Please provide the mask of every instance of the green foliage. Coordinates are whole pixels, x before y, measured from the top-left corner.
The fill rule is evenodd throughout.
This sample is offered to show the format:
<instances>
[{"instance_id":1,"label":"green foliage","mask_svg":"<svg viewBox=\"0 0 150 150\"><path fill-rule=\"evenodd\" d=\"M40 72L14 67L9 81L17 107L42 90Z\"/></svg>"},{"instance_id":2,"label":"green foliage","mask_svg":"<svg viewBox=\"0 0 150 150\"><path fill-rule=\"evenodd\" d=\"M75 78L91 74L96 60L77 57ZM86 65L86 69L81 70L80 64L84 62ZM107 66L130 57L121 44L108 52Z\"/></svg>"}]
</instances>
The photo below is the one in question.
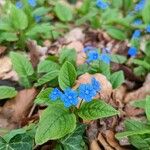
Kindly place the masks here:
<instances>
[{"instance_id":1,"label":"green foliage","mask_svg":"<svg viewBox=\"0 0 150 150\"><path fill-rule=\"evenodd\" d=\"M45 60L41 61L38 65L37 72L40 73L46 73L50 72L54 70L59 70L60 68L60 66L56 63L50 60Z\"/></svg>"},{"instance_id":2,"label":"green foliage","mask_svg":"<svg viewBox=\"0 0 150 150\"><path fill-rule=\"evenodd\" d=\"M86 150L87 148L86 149L85 144L83 138L83 134L85 130L85 125L78 125L74 131L72 131L74 132L68 135L63 138L62 137L59 141L59 143L56 147L55 150L65 149L66 150Z\"/></svg>"},{"instance_id":3,"label":"green foliage","mask_svg":"<svg viewBox=\"0 0 150 150\"><path fill-rule=\"evenodd\" d=\"M28 88L32 85L31 84L29 80L29 77L34 74L34 71L32 65L27 58L23 55L19 53L15 52L11 52L10 55L11 60L13 65L14 70L16 71L19 77L22 81L22 85L23 85Z\"/></svg>"},{"instance_id":4,"label":"green foliage","mask_svg":"<svg viewBox=\"0 0 150 150\"><path fill-rule=\"evenodd\" d=\"M63 65L61 69L60 70L58 78L59 82L59 86L60 86L62 90L63 88L63 90L69 87L72 87L76 79L76 75L77 76L75 68L70 62L66 61Z\"/></svg>"},{"instance_id":5,"label":"green foliage","mask_svg":"<svg viewBox=\"0 0 150 150\"><path fill-rule=\"evenodd\" d=\"M0 42L7 43L8 45L17 49L25 50L26 46L26 42L30 39L33 39L38 41L36 42L41 42L41 40L46 39L55 39L59 37L68 27L61 25L60 25L59 21L63 20L64 21L68 21L72 20L73 17L71 9L63 5L55 2L55 4L50 6L43 4L47 2L37 2L41 5L37 5L37 7L31 8L27 1L21 0L23 3L23 8L19 9L12 3L7 1L3 7L1 11L0 26ZM53 21L53 18L49 17L49 12L55 13L54 12L55 9L59 19L60 16L60 20L56 20L59 22L55 24L56 21ZM37 16L41 18L39 22L36 19ZM52 25L50 21L54 23Z\"/></svg>"},{"instance_id":6,"label":"green foliage","mask_svg":"<svg viewBox=\"0 0 150 150\"><path fill-rule=\"evenodd\" d=\"M138 107L144 109L147 117L147 120L143 121L137 121L133 119L127 120L125 122L126 131L122 132L123 133L118 133L116 134L116 138L119 140L125 137L128 137L131 144L137 148L137 149L142 150L140 149L148 150L150 147L149 138L150 140L150 126L149 121L150 117L149 119L150 114L149 110L150 96L147 96L145 100L139 100L134 102L133 106Z\"/></svg>"},{"instance_id":7,"label":"green foliage","mask_svg":"<svg viewBox=\"0 0 150 150\"><path fill-rule=\"evenodd\" d=\"M55 105L53 108L53 104L52 106L50 106L46 109L44 111L40 119L38 127L36 132L35 139L37 145L43 144L49 140L51 140L58 139L63 137L69 133L70 133L75 129L76 125L76 118L74 114L69 112L70 111L66 109L62 106L64 105Z\"/></svg>"},{"instance_id":8,"label":"green foliage","mask_svg":"<svg viewBox=\"0 0 150 150\"><path fill-rule=\"evenodd\" d=\"M28 20L27 16L23 10L22 12L22 10L17 8L13 5L12 5L10 11L11 13L10 17L12 25L12 26L16 31L21 30L23 30L27 28L28 24Z\"/></svg>"},{"instance_id":9,"label":"green foliage","mask_svg":"<svg viewBox=\"0 0 150 150\"><path fill-rule=\"evenodd\" d=\"M78 114L82 119L87 120L94 120L98 119L112 116L118 114L118 111L117 111L112 107L104 102L105 101L99 100L92 100L92 101L88 103L84 103L81 107L78 113Z\"/></svg>"},{"instance_id":10,"label":"green foliage","mask_svg":"<svg viewBox=\"0 0 150 150\"><path fill-rule=\"evenodd\" d=\"M127 38L125 32L119 29L114 27L109 27L111 28L107 28L106 30L109 35L113 38L119 40L125 40Z\"/></svg>"},{"instance_id":11,"label":"green foliage","mask_svg":"<svg viewBox=\"0 0 150 150\"><path fill-rule=\"evenodd\" d=\"M48 82L49 82L58 77L59 72L56 68L56 70L51 71L45 74L37 80L37 83L35 83L36 88L38 86L40 86Z\"/></svg>"},{"instance_id":12,"label":"green foliage","mask_svg":"<svg viewBox=\"0 0 150 150\"><path fill-rule=\"evenodd\" d=\"M119 64L122 64L126 62L127 58L124 56L116 54L113 54L109 55L111 59L111 61Z\"/></svg>"},{"instance_id":13,"label":"green foliage","mask_svg":"<svg viewBox=\"0 0 150 150\"><path fill-rule=\"evenodd\" d=\"M12 87L6 86L0 86L0 100L3 99L15 97L17 95L17 91Z\"/></svg>"},{"instance_id":14,"label":"green foliage","mask_svg":"<svg viewBox=\"0 0 150 150\"><path fill-rule=\"evenodd\" d=\"M73 18L72 12L70 8L60 3L57 3L54 9L55 12L58 18L62 21L67 22L72 20Z\"/></svg>"},{"instance_id":15,"label":"green foliage","mask_svg":"<svg viewBox=\"0 0 150 150\"><path fill-rule=\"evenodd\" d=\"M147 96L145 102L146 100L145 107L145 111L148 121L150 121L150 96Z\"/></svg>"},{"instance_id":16,"label":"green foliage","mask_svg":"<svg viewBox=\"0 0 150 150\"><path fill-rule=\"evenodd\" d=\"M67 61L75 65L76 64L77 54L75 50L76 49L69 49L65 48L63 49L62 49L59 57L59 61L62 65L65 61Z\"/></svg>"},{"instance_id":17,"label":"green foliage","mask_svg":"<svg viewBox=\"0 0 150 150\"><path fill-rule=\"evenodd\" d=\"M146 24L149 24L150 22L150 16L148 15L150 12L150 8L149 10L150 6L150 1L146 1L145 7L144 8L142 12L142 16L143 20Z\"/></svg>"},{"instance_id":18,"label":"green foliage","mask_svg":"<svg viewBox=\"0 0 150 150\"><path fill-rule=\"evenodd\" d=\"M16 150L25 150L29 149L27 150L32 150L33 141L31 137L25 134L19 134L15 136L9 141L8 142L6 141L1 137L0 138L0 150L7 150L9 149L14 150L18 149Z\"/></svg>"},{"instance_id":19,"label":"green foliage","mask_svg":"<svg viewBox=\"0 0 150 150\"><path fill-rule=\"evenodd\" d=\"M50 104L50 102L49 95L52 90L52 88L47 88L43 90L41 90L41 91L37 96L35 100L35 104Z\"/></svg>"},{"instance_id":20,"label":"green foliage","mask_svg":"<svg viewBox=\"0 0 150 150\"><path fill-rule=\"evenodd\" d=\"M125 79L124 80L124 75L123 71L119 71L114 73L111 75L111 76L110 80L114 89L118 87L123 83Z\"/></svg>"}]
</instances>

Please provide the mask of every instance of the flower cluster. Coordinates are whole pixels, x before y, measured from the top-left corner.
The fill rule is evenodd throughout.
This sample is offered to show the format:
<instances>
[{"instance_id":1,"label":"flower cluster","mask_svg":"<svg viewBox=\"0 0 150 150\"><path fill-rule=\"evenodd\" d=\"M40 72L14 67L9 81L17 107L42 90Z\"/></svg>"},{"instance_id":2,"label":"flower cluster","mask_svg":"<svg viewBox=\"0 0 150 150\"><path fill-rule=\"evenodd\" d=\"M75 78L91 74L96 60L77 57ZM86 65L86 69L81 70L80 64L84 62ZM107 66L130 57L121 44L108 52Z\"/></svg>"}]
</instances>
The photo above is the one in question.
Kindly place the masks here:
<instances>
[{"instance_id":1,"label":"flower cluster","mask_svg":"<svg viewBox=\"0 0 150 150\"><path fill-rule=\"evenodd\" d=\"M109 6L109 4L103 0L97 0L96 5L98 7L102 9L103 10L107 9Z\"/></svg>"},{"instance_id":2,"label":"flower cluster","mask_svg":"<svg viewBox=\"0 0 150 150\"><path fill-rule=\"evenodd\" d=\"M128 51L128 55L131 57L135 57L137 54L137 47L134 45L132 45L129 49ZM139 3L137 3L134 9L135 12L137 12L143 9L145 5L146 0L145 2L145 0L140 0ZM138 29L134 31L132 35L132 40L139 40L139 39L141 35L141 31ZM139 19L136 19L133 23L133 25L137 26L142 24L144 22L142 20L138 18ZM150 31L150 26L147 26L146 31L147 32L149 33Z\"/></svg>"},{"instance_id":3,"label":"flower cluster","mask_svg":"<svg viewBox=\"0 0 150 150\"><path fill-rule=\"evenodd\" d=\"M136 4L135 8L134 9L136 12L142 10L144 8L145 4L145 0L140 0L140 2Z\"/></svg>"},{"instance_id":4,"label":"flower cluster","mask_svg":"<svg viewBox=\"0 0 150 150\"><path fill-rule=\"evenodd\" d=\"M97 92L101 90L101 84L94 78L92 78L91 81L91 83L83 84L80 85L77 91L73 90L70 88L65 89L62 93L58 88L54 88L50 94L49 93L49 97L52 101L56 101L57 99L61 99L59 100L63 101L65 107L76 106L78 104L78 100L79 98L85 100L87 102L91 101L93 98L94 97L96 96Z\"/></svg>"},{"instance_id":5,"label":"flower cluster","mask_svg":"<svg viewBox=\"0 0 150 150\"><path fill-rule=\"evenodd\" d=\"M87 61L86 59L87 63L90 63L94 61L98 60L102 61L107 64L110 64L111 58L110 60L110 56L106 53L110 53L110 50L108 48L104 48L101 54L99 53L97 48L91 46L87 46L83 49L84 53L85 51L87 55Z\"/></svg>"}]
</instances>

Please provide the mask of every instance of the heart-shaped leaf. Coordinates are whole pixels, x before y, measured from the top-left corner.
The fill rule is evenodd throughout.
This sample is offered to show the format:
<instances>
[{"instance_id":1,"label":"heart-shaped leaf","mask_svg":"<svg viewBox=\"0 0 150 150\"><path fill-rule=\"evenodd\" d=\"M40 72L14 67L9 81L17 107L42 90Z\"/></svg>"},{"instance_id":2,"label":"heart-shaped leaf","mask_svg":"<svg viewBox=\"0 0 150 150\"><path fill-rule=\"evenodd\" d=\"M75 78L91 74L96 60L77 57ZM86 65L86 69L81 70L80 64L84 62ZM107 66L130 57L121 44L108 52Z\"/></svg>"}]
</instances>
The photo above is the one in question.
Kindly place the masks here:
<instances>
[{"instance_id":1,"label":"heart-shaped leaf","mask_svg":"<svg viewBox=\"0 0 150 150\"><path fill-rule=\"evenodd\" d=\"M33 139L29 136L26 134L19 134L15 136L11 139L9 140L11 141L5 141L1 136L0 139L0 150L32 150L33 144Z\"/></svg>"}]
</instances>

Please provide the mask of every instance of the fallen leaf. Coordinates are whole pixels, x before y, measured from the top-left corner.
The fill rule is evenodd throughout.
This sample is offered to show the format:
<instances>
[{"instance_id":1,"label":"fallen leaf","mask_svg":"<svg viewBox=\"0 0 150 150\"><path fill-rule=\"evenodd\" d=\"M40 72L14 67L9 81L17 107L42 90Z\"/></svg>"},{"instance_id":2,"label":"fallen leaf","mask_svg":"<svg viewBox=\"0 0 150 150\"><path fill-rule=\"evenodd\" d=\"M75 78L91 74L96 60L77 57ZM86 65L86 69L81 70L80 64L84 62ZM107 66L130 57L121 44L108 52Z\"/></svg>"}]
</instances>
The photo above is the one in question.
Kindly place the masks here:
<instances>
[{"instance_id":1,"label":"fallen leaf","mask_svg":"<svg viewBox=\"0 0 150 150\"><path fill-rule=\"evenodd\" d=\"M11 71L3 75L2 79L4 80L9 79L13 81L19 81L19 78L17 74L14 70L11 70Z\"/></svg>"},{"instance_id":2,"label":"fallen leaf","mask_svg":"<svg viewBox=\"0 0 150 150\"><path fill-rule=\"evenodd\" d=\"M114 148L116 150L128 150L126 149L121 147L117 141L115 140L115 136L114 132L110 130L106 130L105 133L102 134L104 134L106 139L110 146Z\"/></svg>"},{"instance_id":3,"label":"fallen leaf","mask_svg":"<svg viewBox=\"0 0 150 150\"><path fill-rule=\"evenodd\" d=\"M37 94L37 90L34 88L29 89L21 90L14 99L7 101L4 105L2 109L2 113L6 119L7 118L10 121L16 123L20 123L20 121L28 115L30 109L33 104L34 98L35 98Z\"/></svg>"},{"instance_id":4,"label":"fallen leaf","mask_svg":"<svg viewBox=\"0 0 150 150\"><path fill-rule=\"evenodd\" d=\"M4 53L6 50L8 48L4 46L0 46L0 55Z\"/></svg>"},{"instance_id":5,"label":"fallen leaf","mask_svg":"<svg viewBox=\"0 0 150 150\"><path fill-rule=\"evenodd\" d=\"M77 60L76 61L77 65L80 65L85 63L86 59L86 55L83 51L84 46L83 45L80 41L74 41L72 42L65 47L72 49L70 48L72 48L76 50L77 54Z\"/></svg>"},{"instance_id":6,"label":"fallen leaf","mask_svg":"<svg viewBox=\"0 0 150 150\"><path fill-rule=\"evenodd\" d=\"M1 58L0 59L0 78L2 78L3 77L5 73L9 72L12 68L12 64L10 58L6 56L5 56Z\"/></svg>"},{"instance_id":7,"label":"fallen leaf","mask_svg":"<svg viewBox=\"0 0 150 150\"><path fill-rule=\"evenodd\" d=\"M99 133L98 138L98 140L102 146L103 146L105 150L115 150L113 148L109 146L109 145L104 138L101 133Z\"/></svg>"},{"instance_id":8,"label":"fallen leaf","mask_svg":"<svg viewBox=\"0 0 150 150\"><path fill-rule=\"evenodd\" d=\"M134 91L127 93L125 97L124 102L127 103L134 100L144 99L147 95L150 95L150 74L148 74L142 87Z\"/></svg>"},{"instance_id":9,"label":"fallen leaf","mask_svg":"<svg viewBox=\"0 0 150 150\"><path fill-rule=\"evenodd\" d=\"M94 141L90 142L90 150L102 150L99 146L96 140L92 140Z\"/></svg>"},{"instance_id":10,"label":"fallen leaf","mask_svg":"<svg viewBox=\"0 0 150 150\"><path fill-rule=\"evenodd\" d=\"M85 36L83 32L83 29L81 28L75 28L73 29L68 33L65 35L65 38L67 42L76 41L83 41Z\"/></svg>"}]
</instances>

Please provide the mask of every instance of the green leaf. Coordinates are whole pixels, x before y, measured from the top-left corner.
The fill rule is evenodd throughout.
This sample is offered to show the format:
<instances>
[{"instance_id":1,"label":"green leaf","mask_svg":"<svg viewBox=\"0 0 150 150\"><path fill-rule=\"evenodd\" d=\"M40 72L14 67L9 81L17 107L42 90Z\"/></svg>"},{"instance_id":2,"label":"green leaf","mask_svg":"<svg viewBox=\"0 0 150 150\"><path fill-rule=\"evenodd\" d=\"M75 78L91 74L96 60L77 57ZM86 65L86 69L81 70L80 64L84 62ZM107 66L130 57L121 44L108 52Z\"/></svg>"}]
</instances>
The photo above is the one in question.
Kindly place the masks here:
<instances>
[{"instance_id":1,"label":"green leaf","mask_svg":"<svg viewBox=\"0 0 150 150\"><path fill-rule=\"evenodd\" d=\"M147 72L147 70L142 66L137 66L139 67L135 67L134 70L133 70L135 75L138 76L144 76Z\"/></svg>"},{"instance_id":2,"label":"green leaf","mask_svg":"<svg viewBox=\"0 0 150 150\"><path fill-rule=\"evenodd\" d=\"M14 28L15 29L19 30L23 30L27 28L28 24L28 20L27 16L22 9L20 9L16 8L13 4L11 8L10 12L11 10L10 14L10 18L12 25Z\"/></svg>"},{"instance_id":3,"label":"green leaf","mask_svg":"<svg viewBox=\"0 0 150 150\"><path fill-rule=\"evenodd\" d=\"M148 70L150 70L150 64L143 60L135 59L133 59L132 62L133 63L137 65L141 66Z\"/></svg>"},{"instance_id":4,"label":"green leaf","mask_svg":"<svg viewBox=\"0 0 150 150\"><path fill-rule=\"evenodd\" d=\"M19 53L15 52L10 52L10 56L13 66L13 67L19 76L24 76L22 77L27 76L29 76L33 75L34 71L32 66L29 60L23 55Z\"/></svg>"},{"instance_id":5,"label":"green leaf","mask_svg":"<svg viewBox=\"0 0 150 150\"><path fill-rule=\"evenodd\" d=\"M110 80L114 89L120 86L124 81L124 75L123 71L119 71L114 73L111 75L111 76Z\"/></svg>"},{"instance_id":6,"label":"green leaf","mask_svg":"<svg viewBox=\"0 0 150 150\"><path fill-rule=\"evenodd\" d=\"M85 125L78 125L74 132L70 134L59 140L59 141L61 144L64 150L85 150L84 145L85 145L82 135L83 137L83 134L85 130Z\"/></svg>"},{"instance_id":7,"label":"green leaf","mask_svg":"<svg viewBox=\"0 0 150 150\"><path fill-rule=\"evenodd\" d=\"M120 8L121 8L123 4L123 0L112 0L112 6L119 9Z\"/></svg>"},{"instance_id":8,"label":"green leaf","mask_svg":"<svg viewBox=\"0 0 150 150\"><path fill-rule=\"evenodd\" d=\"M37 145L40 145L48 141L49 140L55 140L61 138L70 133L76 128L76 118L74 114L70 113L67 109L62 106L64 105L57 105L53 106L54 105L50 106L45 110L44 111L40 118L39 124L37 129L35 137L35 141Z\"/></svg>"},{"instance_id":9,"label":"green leaf","mask_svg":"<svg viewBox=\"0 0 150 150\"><path fill-rule=\"evenodd\" d=\"M0 86L0 100L3 99L15 97L17 94L17 90L16 92L15 88L6 86Z\"/></svg>"},{"instance_id":10,"label":"green leaf","mask_svg":"<svg viewBox=\"0 0 150 150\"><path fill-rule=\"evenodd\" d=\"M150 8L149 10L150 6L150 1L146 1L144 7L144 9L142 11L142 17L145 24L149 24L150 22L150 14L149 16L150 12Z\"/></svg>"},{"instance_id":11,"label":"green leaf","mask_svg":"<svg viewBox=\"0 0 150 150\"><path fill-rule=\"evenodd\" d=\"M36 103L34 104L50 104L49 94L51 93L52 89L53 88L47 88L43 90L37 95L37 96L34 102Z\"/></svg>"},{"instance_id":12,"label":"green leaf","mask_svg":"<svg viewBox=\"0 0 150 150\"><path fill-rule=\"evenodd\" d=\"M36 88L38 86L40 86L46 83L51 81L57 77L59 73L59 71L58 70L54 70L52 71L47 73L40 78L38 80L36 84L35 83Z\"/></svg>"},{"instance_id":13,"label":"green leaf","mask_svg":"<svg viewBox=\"0 0 150 150\"><path fill-rule=\"evenodd\" d=\"M124 56L116 54L113 54L109 55L111 59L111 61L119 64L122 64L126 62L127 58Z\"/></svg>"},{"instance_id":14,"label":"green leaf","mask_svg":"<svg viewBox=\"0 0 150 150\"><path fill-rule=\"evenodd\" d=\"M66 48L62 49L60 54L59 61L62 65L65 61L68 61L75 65L76 63L77 54L75 50L76 49L71 49Z\"/></svg>"},{"instance_id":15,"label":"green leaf","mask_svg":"<svg viewBox=\"0 0 150 150\"><path fill-rule=\"evenodd\" d=\"M11 131L6 134L5 134L3 138L5 139L5 141L9 142L12 138L19 134L23 134L27 132L26 131L24 128L19 128L21 129L16 129Z\"/></svg>"},{"instance_id":16,"label":"green leaf","mask_svg":"<svg viewBox=\"0 0 150 150\"><path fill-rule=\"evenodd\" d=\"M37 24L29 29L26 33L26 37L27 36L31 38L38 38L36 37L46 36L51 34L52 30L55 30L53 29L52 29L51 25L48 23L43 23L41 24Z\"/></svg>"},{"instance_id":17,"label":"green leaf","mask_svg":"<svg viewBox=\"0 0 150 150\"><path fill-rule=\"evenodd\" d=\"M48 60L45 60L41 61L38 65L38 70L37 68L38 73L46 73L50 72L54 70L59 70L60 68L58 64L52 61Z\"/></svg>"},{"instance_id":18,"label":"green leaf","mask_svg":"<svg viewBox=\"0 0 150 150\"><path fill-rule=\"evenodd\" d=\"M147 96L146 99L145 110L148 121L150 121L150 96Z\"/></svg>"},{"instance_id":19,"label":"green leaf","mask_svg":"<svg viewBox=\"0 0 150 150\"><path fill-rule=\"evenodd\" d=\"M18 40L18 38L16 34L17 33L6 32L2 32L4 33L0 33L0 41L4 41L13 42Z\"/></svg>"},{"instance_id":20,"label":"green leaf","mask_svg":"<svg viewBox=\"0 0 150 150\"><path fill-rule=\"evenodd\" d=\"M71 21L73 18L72 12L70 8L60 3L57 3L54 9L55 12L57 16L61 21L66 21L64 22Z\"/></svg>"},{"instance_id":21,"label":"green leaf","mask_svg":"<svg viewBox=\"0 0 150 150\"><path fill-rule=\"evenodd\" d=\"M19 134L15 136L8 142L6 142L1 136L0 139L0 150L32 150L33 146L33 139L29 136L25 134Z\"/></svg>"},{"instance_id":22,"label":"green leaf","mask_svg":"<svg viewBox=\"0 0 150 150\"><path fill-rule=\"evenodd\" d=\"M63 65L61 69L60 70L58 78L60 88L63 90L67 88L68 87L72 87L76 79L76 75L77 76L75 68L70 62L66 61Z\"/></svg>"},{"instance_id":23,"label":"green leaf","mask_svg":"<svg viewBox=\"0 0 150 150\"><path fill-rule=\"evenodd\" d=\"M130 0L123 0L123 6L125 10L126 11L130 10L132 7L134 2Z\"/></svg>"},{"instance_id":24,"label":"green leaf","mask_svg":"<svg viewBox=\"0 0 150 150\"><path fill-rule=\"evenodd\" d=\"M97 11L94 10L93 12L93 10L91 11L87 14L81 18L76 20L76 25L78 25L78 26L86 22L87 21L88 21L93 17L97 15Z\"/></svg>"},{"instance_id":25,"label":"green leaf","mask_svg":"<svg viewBox=\"0 0 150 150\"><path fill-rule=\"evenodd\" d=\"M144 139L148 138L147 137L147 135L146 137L144 133L143 135L141 134L137 135L129 136L129 140L132 145L139 149L143 149L148 150L150 146L150 143ZM149 129L149 125L144 125L146 124L140 121L132 120L126 120L125 122L125 126L128 132L129 131L136 131L145 129Z\"/></svg>"},{"instance_id":26,"label":"green leaf","mask_svg":"<svg viewBox=\"0 0 150 150\"><path fill-rule=\"evenodd\" d=\"M121 30L114 27L113 27L106 29L107 33L113 38L119 40L125 40L127 38L125 32Z\"/></svg>"},{"instance_id":27,"label":"green leaf","mask_svg":"<svg viewBox=\"0 0 150 150\"><path fill-rule=\"evenodd\" d=\"M132 106L140 108L145 109L146 101L144 100L135 100L137 101L133 101Z\"/></svg>"},{"instance_id":28,"label":"green leaf","mask_svg":"<svg viewBox=\"0 0 150 150\"><path fill-rule=\"evenodd\" d=\"M130 136L144 134L150 134L150 129L140 129L142 130L137 129L139 130L129 131L128 131L116 134L116 138L119 139Z\"/></svg>"},{"instance_id":29,"label":"green leaf","mask_svg":"<svg viewBox=\"0 0 150 150\"><path fill-rule=\"evenodd\" d=\"M92 100L91 102L85 103L83 104L79 110L78 115L84 120L94 120L102 118L104 118L116 115L118 114L118 111L116 110L111 106L105 103L104 101L100 100Z\"/></svg>"},{"instance_id":30,"label":"green leaf","mask_svg":"<svg viewBox=\"0 0 150 150\"><path fill-rule=\"evenodd\" d=\"M47 14L50 10L50 8L43 7L40 7L36 8L33 12L33 16L42 16Z\"/></svg>"},{"instance_id":31,"label":"green leaf","mask_svg":"<svg viewBox=\"0 0 150 150\"><path fill-rule=\"evenodd\" d=\"M87 14L89 12L91 4L91 0L84 0L80 9L79 8L79 12L81 12L83 14Z\"/></svg>"}]
</instances>

